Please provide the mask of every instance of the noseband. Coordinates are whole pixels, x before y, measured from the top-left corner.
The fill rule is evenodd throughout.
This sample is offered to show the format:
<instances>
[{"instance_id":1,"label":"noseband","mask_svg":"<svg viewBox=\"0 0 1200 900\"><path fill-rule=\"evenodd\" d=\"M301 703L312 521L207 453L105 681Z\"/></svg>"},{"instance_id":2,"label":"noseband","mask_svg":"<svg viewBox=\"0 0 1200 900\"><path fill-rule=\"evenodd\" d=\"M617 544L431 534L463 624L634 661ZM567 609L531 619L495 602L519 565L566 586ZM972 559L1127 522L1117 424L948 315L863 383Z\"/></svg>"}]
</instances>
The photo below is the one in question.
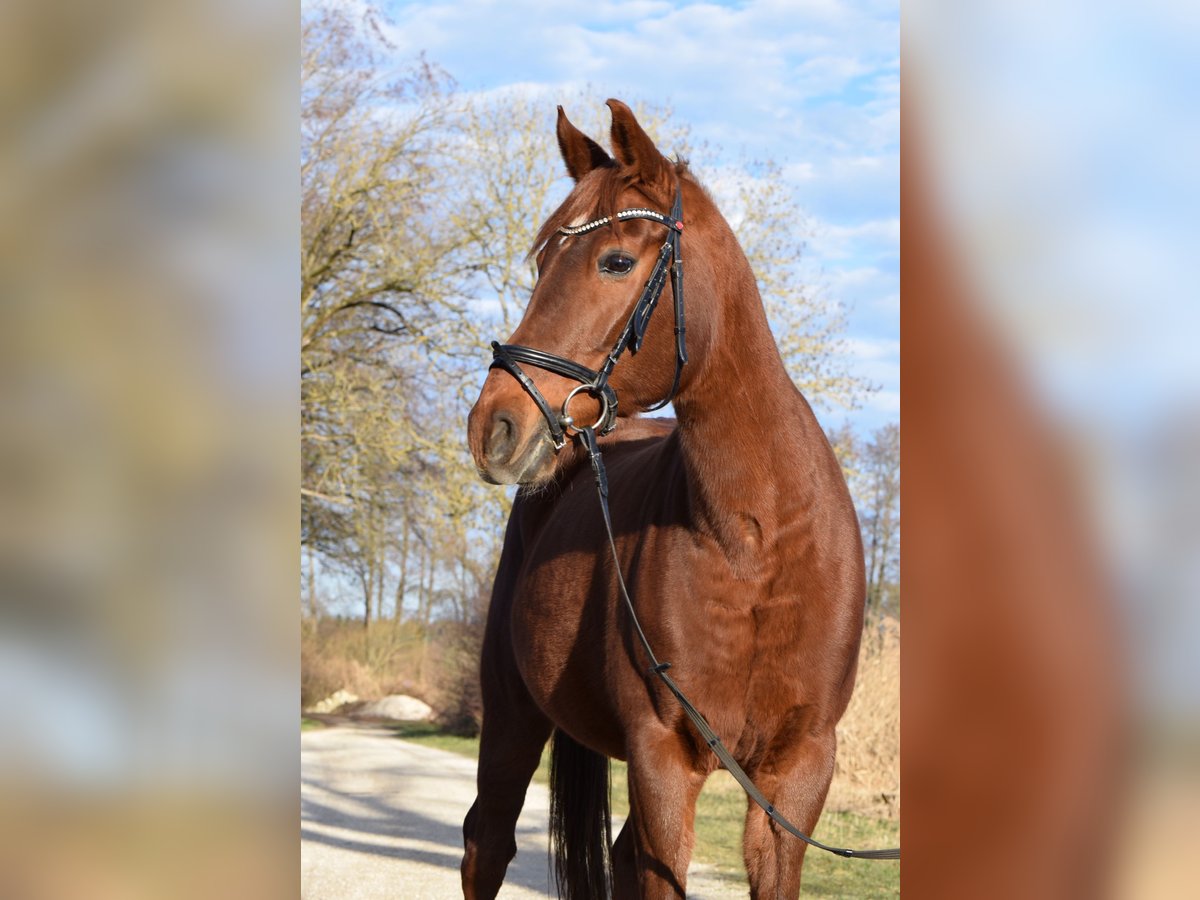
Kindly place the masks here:
<instances>
[{"instance_id":1,"label":"noseband","mask_svg":"<svg viewBox=\"0 0 1200 900\"><path fill-rule=\"evenodd\" d=\"M635 354L641 347L649 321L664 288L669 268L672 285L675 316L676 366L672 384L666 398L646 409L650 411L662 408L673 399L678 388L682 369L687 362L683 297L682 264L680 246L683 227L681 193L678 187L670 216L645 208L632 208L574 227L560 227L557 232L567 237L585 234L618 220L647 219L665 225L669 231L654 267L624 328L599 370L594 370L561 356L521 345L492 343L493 359L490 368L502 368L511 374L536 404L547 422L555 450L561 449L570 435L582 431L569 412L571 402L580 392L595 397L601 404L600 418L588 429L600 435L610 433L616 425L618 399L608 379L626 348ZM521 363L538 367L580 382L565 398L560 415L555 415L551 406L532 380L521 368Z\"/></svg>"}]
</instances>

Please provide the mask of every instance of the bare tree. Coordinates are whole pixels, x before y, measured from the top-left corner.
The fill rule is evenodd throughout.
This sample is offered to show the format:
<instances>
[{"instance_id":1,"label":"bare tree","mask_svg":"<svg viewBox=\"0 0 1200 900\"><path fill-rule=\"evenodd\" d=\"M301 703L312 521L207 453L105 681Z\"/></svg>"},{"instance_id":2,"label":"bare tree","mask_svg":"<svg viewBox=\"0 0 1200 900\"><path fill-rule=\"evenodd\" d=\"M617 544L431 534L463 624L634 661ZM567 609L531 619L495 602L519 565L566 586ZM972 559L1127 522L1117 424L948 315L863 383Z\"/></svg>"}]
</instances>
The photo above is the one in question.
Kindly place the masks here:
<instances>
[{"instance_id":1,"label":"bare tree","mask_svg":"<svg viewBox=\"0 0 1200 900\"><path fill-rule=\"evenodd\" d=\"M828 432L828 437L841 465L856 506L863 540L867 582L866 609L870 616L899 613L900 595L900 449L898 424L888 424L875 431L867 442L863 442L848 423Z\"/></svg>"},{"instance_id":2,"label":"bare tree","mask_svg":"<svg viewBox=\"0 0 1200 900\"><path fill-rule=\"evenodd\" d=\"M392 79L382 76L382 49L370 19L356 21L340 8L325 7L306 15L303 25L301 127L301 329L302 505L340 506L358 504L373 486L366 469L404 464L420 431L412 426L420 405L413 402L425 365L411 365L413 350L425 347L453 314L456 277L454 236L438 223L439 191L446 189L439 160L445 142L447 81L434 67L421 63ZM305 518L317 526L336 527L340 517L315 511Z\"/></svg>"},{"instance_id":3,"label":"bare tree","mask_svg":"<svg viewBox=\"0 0 1200 900\"><path fill-rule=\"evenodd\" d=\"M773 331L791 378L810 401L820 406L836 405L852 409L873 386L851 370L842 337L847 325L846 311L841 305L824 297L818 286L804 281L801 266L810 230L794 189L788 184L776 160L745 164L722 173L719 193L730 220L755 273Z\"/></svg>"},{"instance_id":4,"label":"bare tree","mask_svg":"<svg viewBox=\"0 0 1200 900\"><path fill-rule=\"evenodd\" d=\"M862 449L859 481L862 503L860 510L867 569L868 591L867 601L868 613L899 612L900 478L900 432L898 424L889 424L875 431L871 439Z\"/></svg>"}]
</instances>

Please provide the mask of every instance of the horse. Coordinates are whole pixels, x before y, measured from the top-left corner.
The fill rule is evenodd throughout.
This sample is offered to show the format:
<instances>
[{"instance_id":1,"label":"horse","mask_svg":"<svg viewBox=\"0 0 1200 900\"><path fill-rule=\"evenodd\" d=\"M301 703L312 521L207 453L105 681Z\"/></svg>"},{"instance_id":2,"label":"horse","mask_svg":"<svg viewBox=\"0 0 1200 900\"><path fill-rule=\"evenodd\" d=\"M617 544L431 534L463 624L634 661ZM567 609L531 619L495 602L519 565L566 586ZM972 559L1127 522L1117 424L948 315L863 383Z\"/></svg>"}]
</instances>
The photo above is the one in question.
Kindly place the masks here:
<instances>
[{"instance_id":1,"label":"horse","mask_svg":"<svg viewBox=\"0 0 1200 900\"><path fill-rule=\"evenodd\" d=\"M476 798L464 821L463 894L470 900L495 897L516 850L514 825L547 740L552 740L551 828L559 893L567 898L684 898L698 793L718 762L670 692L648 670L647 650L633 635L637 622L680 686L775 809L810 834L820 816L835 765L836 728L853 692L864 611L865 573L859 526L841 468L809 404L792 382L772 336L754 275L734 233L685 162L664 157L626 104L610 99L612 155L574 126L559 106L556 139L574 188L535 238L537 283L509 345L501 345L468 419L468 444L480 476L493 484L518 484L493 587L480 661L483 714ZM797 898L806 844L776 827L758 805L748 802L743 845L751 897ZM627 760L630 813L614 843L610 836L608 759ZM563 433L588 435L605 459L615 561L588 461L588 441L565 441ZM651 317L639 285L656 280L677 315ZM675 420L639 416L672 395ZM637 617L618 598L623 572ZM660 269L669 254L676 265L669 285ZM608 377L603 390L585 383L602 370Z\"/></svg>"}]
</instances>

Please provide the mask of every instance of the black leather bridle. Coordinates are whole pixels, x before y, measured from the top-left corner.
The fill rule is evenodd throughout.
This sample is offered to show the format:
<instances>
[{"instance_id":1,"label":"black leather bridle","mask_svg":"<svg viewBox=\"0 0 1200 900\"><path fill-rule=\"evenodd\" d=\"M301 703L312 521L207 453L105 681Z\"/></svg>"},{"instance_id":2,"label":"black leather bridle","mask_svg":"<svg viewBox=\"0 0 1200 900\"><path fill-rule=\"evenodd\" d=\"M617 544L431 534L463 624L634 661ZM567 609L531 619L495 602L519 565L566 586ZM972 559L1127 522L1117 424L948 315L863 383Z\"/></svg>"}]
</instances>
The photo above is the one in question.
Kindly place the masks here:
<instances>
[{"instance_id":1,"label":"black leather bridle","mask_svg":"<svg viewBox=\"0 0 1200 900\"><path fill-rule=\"evenodd\" d=\"M556 451L562 448L569 434L581 432L569 412L571 402L578 393L588 393L601 403L600 418L589 428L599 435L610 433L616 425L618 400L609 378L625 349L635 353L640 350L651 317L660 298L670 270L675 315L676 365L672 385L666 397L647 410L660 409L672 400L678 388L683 367L687 361L684 314L682 261L680 247L683 228L681 193L678 187L670 216L645 208L630 208L579 226L558 228L558 233L568 237L584 234L619 220L646 219L665 225L669 231L654 267L619 337L598 371L555 354L521 345L492 342L493 358L490 368L502 368L512 375L536 404L546 421ZM521 363L538 367L580 382L567 396L558 415L532 380L521 368Z\"/></svg>"}]
</instances>

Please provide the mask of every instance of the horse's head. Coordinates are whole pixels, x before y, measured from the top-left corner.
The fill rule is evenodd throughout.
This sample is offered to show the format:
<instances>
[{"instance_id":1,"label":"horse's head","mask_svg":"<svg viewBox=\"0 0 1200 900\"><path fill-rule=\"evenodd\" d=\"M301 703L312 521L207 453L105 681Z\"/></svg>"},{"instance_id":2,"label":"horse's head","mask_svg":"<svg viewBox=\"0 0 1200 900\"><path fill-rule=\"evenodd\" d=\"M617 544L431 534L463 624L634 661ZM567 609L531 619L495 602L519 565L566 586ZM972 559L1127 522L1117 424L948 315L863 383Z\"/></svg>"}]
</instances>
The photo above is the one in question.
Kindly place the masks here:
<instances>
[{"instance_id":1,"label":"horse's head","mask_svg":"<svg viewBox=\"0 0 1200 900\"><path fill-rule=\"evenodd\" d=\"M692 232L700 210L712 206L679 163L671 163L660 153L626 105L611 99L613 158L570 123L559 107L557 138L568 172L576 183L570 195L542 227L535 242L538 279L521 323L501 350L469 418L469 446L482 477L495 483L537 483L553 476L557 447L572 427L607 421L605 392L580 387L589 377L561 371L574 363L596 373L604 369L615 348L626 342L629 349L606 380L619 398L621 416L645 410L671 393L684 346L675 335L675 288L668 274L678 253L682 223L669 216L678 196L684 199L689 268L696 257ZM650 317L644 334L626 334L635 307L645 310L644 290L656 268L664 283L659 304L666 309ZM705 324L693 316L690 304L686 342L693 347L705 340Z\"/></svg>"}]
</instances>

